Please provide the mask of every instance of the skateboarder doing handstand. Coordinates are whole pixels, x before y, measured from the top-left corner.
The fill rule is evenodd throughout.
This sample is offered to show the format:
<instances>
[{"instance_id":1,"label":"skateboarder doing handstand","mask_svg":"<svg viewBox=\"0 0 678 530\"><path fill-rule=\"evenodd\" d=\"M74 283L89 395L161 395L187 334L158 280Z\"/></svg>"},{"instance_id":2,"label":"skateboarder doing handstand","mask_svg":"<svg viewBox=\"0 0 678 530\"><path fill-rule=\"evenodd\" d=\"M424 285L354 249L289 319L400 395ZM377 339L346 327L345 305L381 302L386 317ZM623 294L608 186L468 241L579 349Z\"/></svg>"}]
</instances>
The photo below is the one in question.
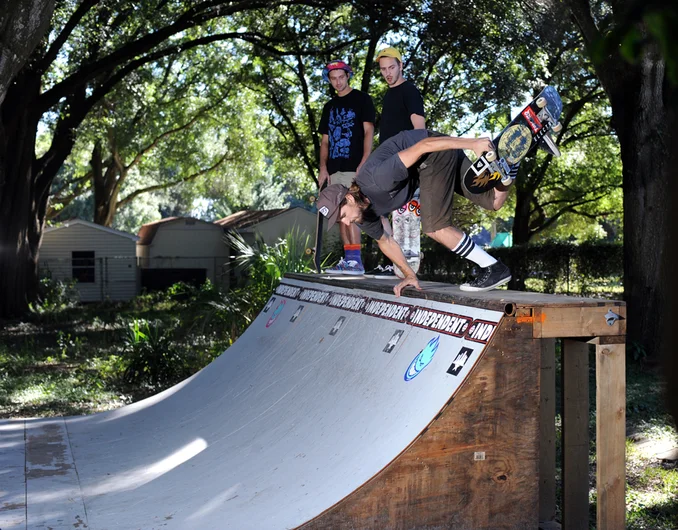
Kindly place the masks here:
<instances>
[{"instance_id":1,"label":"skateboarder doing handstand","mask_svg":"<svg viewBox=\"0 0 678 530\"><path fill-rule=\"evenodd\" d=\"M367 234L377 240L380 250L400 268L406 277L393 288L397 297L405 287L410 286L420 289L418 279L408 264L398 243L383 229L381 217L407 203L418 186L421 191L421 221L425 233L458 255L474 262L483 269L475 280L459 287L466 291L486 291L507 283L511 277L509 269L476 245L468 235L453 226L451 221L454 192L460 193L479 206L489 210L498 210L506 201L509 187L500 185L482 194L472 194L464 189L461 177L472 162L464 154L463 149L473 150L478 156L494 148L489 138L457 138L426 130L402 131L380 145L368 158L350 189L341 185L330 185L319 195L318 209L328 220L328 228L338 221L346 225L356 224Z\"/></svg>"}]
</instances>

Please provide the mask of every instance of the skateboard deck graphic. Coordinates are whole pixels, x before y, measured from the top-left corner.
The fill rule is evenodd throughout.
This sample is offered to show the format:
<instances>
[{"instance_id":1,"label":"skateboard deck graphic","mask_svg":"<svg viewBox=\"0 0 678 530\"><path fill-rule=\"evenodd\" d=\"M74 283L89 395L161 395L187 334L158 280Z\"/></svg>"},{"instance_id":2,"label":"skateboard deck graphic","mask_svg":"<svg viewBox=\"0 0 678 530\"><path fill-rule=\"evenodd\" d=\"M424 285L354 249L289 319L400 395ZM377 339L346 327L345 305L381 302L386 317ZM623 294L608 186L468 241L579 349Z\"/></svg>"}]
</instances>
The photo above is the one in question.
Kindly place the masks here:
<instances>
[{"instance_id":1,"label":"skateboard deck graphic","mask_svg":"<svg viewBox=\"0 0 678 530\"><path fill-rule=\"evenodd\" d=\"M313 253L313 260L317 273L322 273L321 266L321 258L323 238L324 216L318 210L317 214L314 247L306 250L307 255ZM327 186L327 181L319 188L318 194ZM317 198L311 196L311 202L316 202Z\"/></svg>"},{"instance_id":2,"label":"skateboard deck graphic","mask_svg":"<svg viewBox=\"0 0 678 530\"><path fill-rule=\"evenodd\" d=\"M483 193L495 187L500 183L509 184L514 176L510 173L520 162L538 146L556 157L561 155L550 134L551 130L558 132L561 127L558 121L562 111L562 102L558 93L553 87L546 86L508 125L492 142L496 149L484 154L469 167L463 178L465 186L471 193Z\"/></svg>"},{"instance_id":3,"label":"skateboard deck graphic","mask_svg":"<svg viewBox=\"0 0 678 530\"><path fill-rule=\"evenodd\" d=\"M417 273L420 266L422 255L420 248L421 227L420 212L420 192L418 188L411 200L392 214L393 236L400 246L411 268ZM402 272L394 263L393 268L396 275L400 278L405 278Z\"/></svg>"}]
</instances>

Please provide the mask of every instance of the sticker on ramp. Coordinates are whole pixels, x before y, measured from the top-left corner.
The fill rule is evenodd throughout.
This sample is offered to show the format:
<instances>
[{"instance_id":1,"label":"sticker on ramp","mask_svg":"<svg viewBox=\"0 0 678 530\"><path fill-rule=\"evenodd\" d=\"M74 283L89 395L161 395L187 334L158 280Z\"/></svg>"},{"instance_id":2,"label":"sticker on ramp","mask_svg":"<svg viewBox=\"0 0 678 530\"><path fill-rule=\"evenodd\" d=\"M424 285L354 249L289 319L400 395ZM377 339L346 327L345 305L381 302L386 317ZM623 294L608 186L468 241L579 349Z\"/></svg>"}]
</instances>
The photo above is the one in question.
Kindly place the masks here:
<instances>
[{"instance_id":1,"label":"sticker on ramp","mask_svg":"<svg viewBox=\"0 0 678 530\"><path fill-rule=\"evenodd\" d=\"M382 352L388 353L392 353L392 352L402 336L405 330L396 330L395 332L388 342Z\"/></svg>"},{"instance_id":2,"label":"sticker on ramp","mask_svg":"<svg viewBox=\"0 0 678 530\"><path fill-rule=\"evenodd\" d=\"M295 322L303 310L304 306L305 305L300 305L291 317L290 322Z\"/></svg>"},{"instance_id":3,"label":"sticker on ramp","mask_svg":"<svg viewBox=\"0 0 678 530\"><path fill-rule=\"evenodd\" d=\"M334 325L329 334L332 336L336 335L343 325L346 319L345 317L340 317Z\"/></svg>"},{"instance_id":4,"label":"sticker on ramp","mask_svg":"<svg viewBox=\"0 0 678 530\"><path fill-rule=\"evenodd\" d=\"M275 302L276 298L277 297L271 297L265 306L263 310L264 313L267 313L270 309L273 303Z\"/></svg>"},{"instance_id":5,"label":"sticker on ramp","mask_svg":"<svg viewBox=\"0 0 678 530\"><path fill-rule=\"evenodd\" d=\"M281 300L279 305L278 305L269 319L266 325L266 328L270 327L276 320L282 311L284 307L286 302L285 300Z\"/></svg>"},{"instance_id":6,"label":"sticker on ramp","mask_svg":"<svg viewBox=\"0 0 678 530\"><path fill-rule=\"evenodd\" d=\"M466 347L462 347L449 368L448 367L447 373L454 376L458 376L461 371L468 361L470 357L473 352L473 349Z\"/></svg>"},{"instance_id":7,"label":"sticker on ramp","mask_svg":"<svg viewBox=\"0 0 678 530\"><path fill-rule=\"evenodd\" d=\"M416 377L425 368L430 364L433 359L438 348L440 336L436 336L428 342L424 349L413 359L404 375L404 381L410 381Z\"/></svg>"}]
</instances>

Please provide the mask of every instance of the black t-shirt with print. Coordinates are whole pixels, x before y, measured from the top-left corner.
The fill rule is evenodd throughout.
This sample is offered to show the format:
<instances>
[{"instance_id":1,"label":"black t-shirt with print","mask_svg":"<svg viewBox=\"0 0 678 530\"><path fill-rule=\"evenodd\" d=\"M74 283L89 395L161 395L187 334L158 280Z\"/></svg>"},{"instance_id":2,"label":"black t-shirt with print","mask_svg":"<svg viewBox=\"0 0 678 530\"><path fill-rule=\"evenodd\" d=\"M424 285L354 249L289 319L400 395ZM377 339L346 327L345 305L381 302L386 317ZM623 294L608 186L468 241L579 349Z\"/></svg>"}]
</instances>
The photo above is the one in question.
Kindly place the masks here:
<instances>
[{"instance_id":1,"label":"black t-shirt with print","mask_svg":"<svg viewBox=\"0 0 678 530\"><path fill-rule=\"evenodd\" d=\"M324 106L318 131L322 134L327 134L329 138L329 151L327 165L328 173L331 175L339 171L346 172L355 172L363 156L364 130L363 122L375 123L375 109L372 99L368 94L353 88L349 93L342 97L336 96Z\"/></svg>"},{"instance_id":2,"label":"black t-shirt with print","mask_svg":"<svg viewBox=\"0 0 678 530\"><path fill-rule=\"evenodd\" d=\"M424 105L422 95L412 81L406 81L394 88L389 88L384 97L383 102L382 112L380 120L379 140L380 144L402 131L414 129L411 119L411 114L416 114L425 117Z\"/></svg>"}]
</instances>

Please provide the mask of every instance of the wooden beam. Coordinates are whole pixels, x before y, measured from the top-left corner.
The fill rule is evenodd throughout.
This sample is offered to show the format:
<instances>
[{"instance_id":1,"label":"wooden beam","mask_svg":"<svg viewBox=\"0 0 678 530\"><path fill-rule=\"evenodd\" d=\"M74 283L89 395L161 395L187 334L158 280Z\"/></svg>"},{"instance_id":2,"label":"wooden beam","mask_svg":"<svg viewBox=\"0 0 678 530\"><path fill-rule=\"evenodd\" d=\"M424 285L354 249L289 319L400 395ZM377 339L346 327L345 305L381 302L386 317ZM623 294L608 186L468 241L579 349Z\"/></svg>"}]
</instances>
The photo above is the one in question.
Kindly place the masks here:
<instances>
[{"instance_id":1,"label":"wooden beam","mask_svg":"<svg viewBox=\"0 0 678 530\"><path fill-rule=\"evenodd\" d=\"M555 339L544 339L540 341L541 347L540 392L540 469L539 492L539 514L540 528L546 523L554 521L556 516L556 483L555 478L556 472L555 468L556 462L556 439L555 416L556 411L555 364Z\"/></svg>"},{"instance_id":2,"label":"wooden beam","mask_svg":"<svg viewBox=\"0 0 678 530\"><path fill-rule=\"evenodd\" d=\"M598 307L548 307L534 308L534 338L542 338L622 336L626 334L626 306L602 305ZM621 318L613 319L606 318L610 311Z\"/></svg>"},{"instance_id":3,"label":"wooden beam","mask_svg":"<svg viewBox=\"0 0 678 530\"><path fill-rule=\"evenodd\" d=\"M625 527L625 356L625 344L620 344L596 345L596 381L597 394L596 413L597 493L598 501L597 530L613 530Z\"/></svg>"},{"instance_id":4,"label":"wooden beam","mask_svg":"<svg viewBox=\"0 0 678 530\"><path fill-rule=\"evenodd\" d=\"M567 530L588 530L589 490L588 470L589 440L588 432L589 412L588 360L589 344L570 340L564 340L562 354L563 432L563 528Z\"/></svg>"}]
</instances>

